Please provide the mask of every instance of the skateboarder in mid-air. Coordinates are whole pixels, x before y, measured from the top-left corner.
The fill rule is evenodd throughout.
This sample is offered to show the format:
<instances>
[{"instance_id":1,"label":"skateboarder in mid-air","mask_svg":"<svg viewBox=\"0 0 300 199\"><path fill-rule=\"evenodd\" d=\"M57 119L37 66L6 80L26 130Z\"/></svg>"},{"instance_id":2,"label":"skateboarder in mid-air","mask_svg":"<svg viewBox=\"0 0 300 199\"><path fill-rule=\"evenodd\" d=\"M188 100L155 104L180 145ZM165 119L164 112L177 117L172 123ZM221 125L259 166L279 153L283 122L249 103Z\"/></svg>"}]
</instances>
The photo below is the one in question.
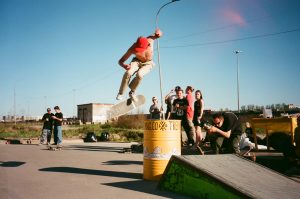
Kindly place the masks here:
<instances>
[{"instance_id":1,"label":"skateboarder in mid-air","mask_svg":"<svg viewBox=\"0 0 300 199\"><path fill-rule=\"evenodd\" d=\"M147 37L139 37L137 40L127 51L121 58L118 63L122 67L126 70L122 80L118 95L117 95L116 99L119 100L123 99L126 88L128 85L131 90L129 93L130 98L134 101L137 101L136 97L135 92L142 79L146 74L150 72L154 65L153 58L153 48L154 40L162 36L162 33L160 29L157 29L154 34ZM124 63L131 57L131 54L135 56L129 64ZM133 80L129 83L131 76L136 73L136 75Z\"/></svg>"}]
</instances>

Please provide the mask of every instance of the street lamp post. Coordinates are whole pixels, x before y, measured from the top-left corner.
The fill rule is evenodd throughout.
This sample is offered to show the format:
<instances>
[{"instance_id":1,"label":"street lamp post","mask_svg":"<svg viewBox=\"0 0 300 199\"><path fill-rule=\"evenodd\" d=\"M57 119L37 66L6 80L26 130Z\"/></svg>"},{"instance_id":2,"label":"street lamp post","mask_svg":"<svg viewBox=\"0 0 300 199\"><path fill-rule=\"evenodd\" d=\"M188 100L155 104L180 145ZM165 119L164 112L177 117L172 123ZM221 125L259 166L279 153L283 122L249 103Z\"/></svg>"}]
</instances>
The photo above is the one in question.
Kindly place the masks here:
<instances>
[{"instance_id":1,"label":"street lamp post","mask_svg":"<svg viewBox=\"0 0 300 199\"><path fill-rule=\"evenodd\" d=\"M157 46L158 62L159 71L160 87L161 103L161 109L163 106L163 102L164 102L163 98L162 87L162 76L161 71L160 58L159 43L159 39L157 39ZM177 1L180 1L178 0L172 0L172 1L167 3L160 7L160 8L156 14L156 29L158 29L158 16L163 7L167 6L167 5ZM163 113L161 113L162 115L163 120L165 120L165 117Z\"/></svg>"},{"instance_id":2,"label":"street lamp post","mask_svg":"<svg viewBox=\"0 0 300 199\"><path fill-rule=\"evenodd\" d=\"M240 104L239 100L240 102L239 97L239 53L241 53L243 52L239 50L235 50L234 53L236 54L237 60L237 99L238 109L238 113L240 113Z\"/></svg>"}]
</instances>

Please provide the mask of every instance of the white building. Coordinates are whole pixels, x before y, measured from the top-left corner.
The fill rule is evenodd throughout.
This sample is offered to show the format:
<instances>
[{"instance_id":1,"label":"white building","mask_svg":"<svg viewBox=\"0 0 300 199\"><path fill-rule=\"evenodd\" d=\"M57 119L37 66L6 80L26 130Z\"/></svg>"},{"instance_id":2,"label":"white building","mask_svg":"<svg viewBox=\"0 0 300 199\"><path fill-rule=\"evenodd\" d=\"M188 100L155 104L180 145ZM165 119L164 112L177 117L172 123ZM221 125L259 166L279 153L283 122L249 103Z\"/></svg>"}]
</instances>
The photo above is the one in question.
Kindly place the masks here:
<instances>
[{"instance_id":1,"label":"white building","mask_svg":"<svg viewBox=\"0 0 300 199\"><path fill-rule=\"evenodd\" d=\"M107 119L106 112L114 105L112 104L108 104L94 103L91 103L87 104L77 105L77 116L80 121L84 123L105 123Z\"/></svg>"}]
</instances>

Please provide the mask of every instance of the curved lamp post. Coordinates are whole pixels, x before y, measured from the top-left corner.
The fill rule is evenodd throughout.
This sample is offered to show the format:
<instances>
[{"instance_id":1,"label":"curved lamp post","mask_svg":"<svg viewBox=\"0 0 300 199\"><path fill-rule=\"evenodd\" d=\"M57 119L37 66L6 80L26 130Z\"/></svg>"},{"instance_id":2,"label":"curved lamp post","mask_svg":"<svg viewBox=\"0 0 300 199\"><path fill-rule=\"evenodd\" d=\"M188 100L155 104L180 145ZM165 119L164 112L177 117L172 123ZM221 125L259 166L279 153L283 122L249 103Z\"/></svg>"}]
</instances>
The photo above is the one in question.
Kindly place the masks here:
<instances>
[{"instance_id":1,"label":"curved lamp post","mask_svg":"<svg viewBox=\"0 0 300 199\"><path fill-rule=\"evenodd\" d=\"M160 87L161 103L161 109L163 106L163 100L162 85L162 76L161 72L160 59L159 42L159 39L157 39L157 46L158 62L159 71ZM156 30L158 27L158 16L160 12L162 9L163 8L168 5L174 2L175 2L180 0L172 0L172 1L167 3L160 7L160 8L156 14ZM163 120L165 120L165 117L163 112L162 115Z\"/></svg>"}]
</instances>

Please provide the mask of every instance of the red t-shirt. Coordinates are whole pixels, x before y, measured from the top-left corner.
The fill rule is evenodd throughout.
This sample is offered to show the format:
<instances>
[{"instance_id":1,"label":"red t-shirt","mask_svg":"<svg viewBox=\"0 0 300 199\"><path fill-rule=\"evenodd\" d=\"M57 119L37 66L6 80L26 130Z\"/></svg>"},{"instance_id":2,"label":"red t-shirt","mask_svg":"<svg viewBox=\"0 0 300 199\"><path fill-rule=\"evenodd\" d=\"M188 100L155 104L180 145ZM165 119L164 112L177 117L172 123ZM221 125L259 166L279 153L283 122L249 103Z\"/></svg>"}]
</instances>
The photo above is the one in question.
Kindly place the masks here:
<instances>
[{"instance_id":1,"label":"red t-shirt","mask_svg":"<svg viewBox=\"0 0 300 199\"><path fill-rule=\"evenodd\" d=\"M189 94L188 95L187 93L186 98L188 102L187 111L187 119L193 119L194 111L193 109L194 99L192 95L192 93Z\"/></svg>"}]
</instances>

